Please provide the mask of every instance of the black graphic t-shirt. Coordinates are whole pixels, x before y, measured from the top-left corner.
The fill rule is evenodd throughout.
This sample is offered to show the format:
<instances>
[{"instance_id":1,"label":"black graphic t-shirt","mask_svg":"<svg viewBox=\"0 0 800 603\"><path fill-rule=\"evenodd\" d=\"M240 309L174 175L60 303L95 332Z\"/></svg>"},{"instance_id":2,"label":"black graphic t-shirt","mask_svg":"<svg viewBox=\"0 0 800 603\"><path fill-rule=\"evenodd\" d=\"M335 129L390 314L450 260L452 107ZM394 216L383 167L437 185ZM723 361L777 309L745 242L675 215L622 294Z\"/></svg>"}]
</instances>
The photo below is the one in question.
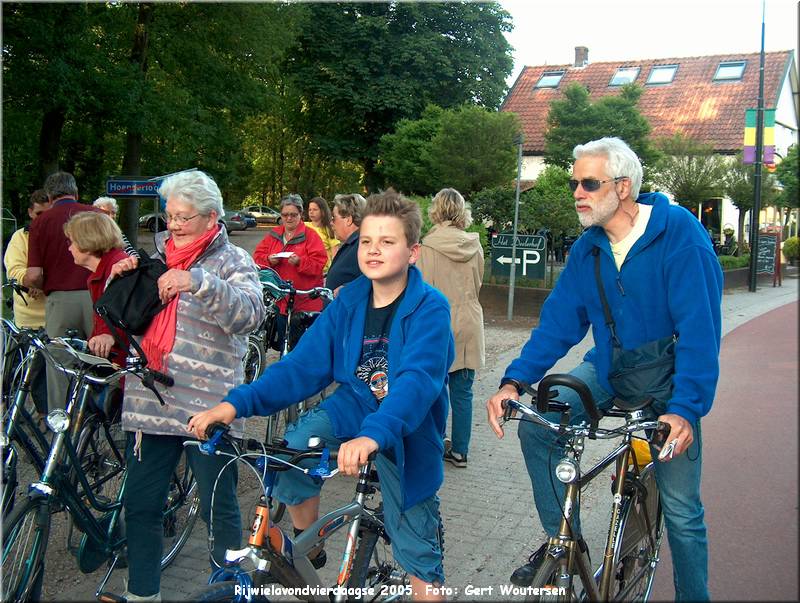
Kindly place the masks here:
<instances>
[{"instance_id":1,"label":"black graphic t-shirt","mask_svg":"<svg viewBox=\"0 0 800 603\"><path fill-rule=\"evenodd\" d=\"M367 309L361 357L356 370L356 376L368 385L379 404L388 392L388 355L389 335L393 317L403 297L404 292L390 304L381 308L374 308L371 293Z\"/></svg>"}]
</instances>

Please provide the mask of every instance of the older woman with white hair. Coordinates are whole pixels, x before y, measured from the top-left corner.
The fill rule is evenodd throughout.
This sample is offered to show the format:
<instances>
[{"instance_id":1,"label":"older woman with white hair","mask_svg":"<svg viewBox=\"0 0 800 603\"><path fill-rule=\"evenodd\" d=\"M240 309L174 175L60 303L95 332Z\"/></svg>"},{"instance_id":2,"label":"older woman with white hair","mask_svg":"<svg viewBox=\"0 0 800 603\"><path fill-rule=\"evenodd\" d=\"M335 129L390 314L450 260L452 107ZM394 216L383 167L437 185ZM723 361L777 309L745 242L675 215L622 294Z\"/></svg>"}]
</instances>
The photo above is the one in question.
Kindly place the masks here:
<instances>
[{"instance_id":1,"label":"older woman with white hair","mask_svg":"<svg viewBox=\"0 0 800 603\"><path fill-rule=\"evenodd\" d=\"M451 324L456 346L456 356L449 370L449 389L452 412L451 430L452 440L446 438L444 459L457 467L466 468L472 421L472 388L476 369L483 367L485 354L483 314L479 296L484 270L484 257L478 234L464 231L471 223L471 215L462 195L456 189L446 188L436 194L429 209L429 215L434 225L422 241L419 258L416 264L421 271L426 282L439 289L449 301L451 310Z\"/></svg>"},{"instance_id":2,"label":"older woman with white hair","mask_svg":"<svg viewBox=\"0 0 800 603\"><path fill-rule=\"evenodd\" d=\"M171 388L156 385L167 405L162 406L154 394L133 377L126 382L122 419L123 429L132 433L134 441L127 454L128 472L124 504L128 543L129 582L126 600L160 600L160 565L163 532L162 517L170 477L182 454L184 441L189 437L186 426L190 416L216 405L229 390L243 382L242 359L246 350L247 335L259 325L266 314L256 265L247 252L229 242L225 229L220 227L219 218L224 214L221 191L211 177L200 171L186 171L167 177L158 191L166 200L167 231L156 234L157 254L169 268L158 280L159 295L167 307L158 314L140 341L150 367L169 374L175 382ZM225 549L239 549L242 527L236 492L238 475L233 464L221 473L214 498L212 567L223 563ZM196 447L187 447L186 454L199 486L202 518L208 523L214 482L227 460L222 457L201 455ZM135 257L116 263L112 275L137 266ZM242 435L243 423L232 425L234 435Z\"/></svg>"},{"instance_id":3,"label":"older woman with white hair","mask_svg":"<svg viewBox=\"0 0 800 603\"><path fill-rule=\"evenodd\" d=\"M99 197L93 202L93 206L97 208L102 212L107 215L113 220L116 221L116 216L118 212L118 205L116 199L109 197ZM124 233L121 233L123 245L123 250L127 255L132 256L139 257L138 253L132 245Z\"/></svg>"}]
</instances>

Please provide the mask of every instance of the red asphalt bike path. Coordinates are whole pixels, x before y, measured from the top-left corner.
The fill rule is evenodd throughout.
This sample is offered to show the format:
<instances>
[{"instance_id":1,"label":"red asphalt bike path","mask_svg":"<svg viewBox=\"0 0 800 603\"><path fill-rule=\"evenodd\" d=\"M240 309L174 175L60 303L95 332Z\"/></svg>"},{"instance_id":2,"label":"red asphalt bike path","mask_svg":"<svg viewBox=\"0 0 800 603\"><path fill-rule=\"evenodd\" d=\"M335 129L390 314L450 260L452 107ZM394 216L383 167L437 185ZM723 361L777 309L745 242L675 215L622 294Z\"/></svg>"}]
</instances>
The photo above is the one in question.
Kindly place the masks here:
<instances>
[{"instance_id":1,"label":"red asphalt bike path","mask_svg":"<svg viewBox=\"0 0 800 603\"><path fill-rule=\"evenodd\" d=\"M798 305L795 301L768 312L736 328L723 338L720 357L720 377L713 409L702 421L703 452L702 491L709 542L709 589L712 600L767 601L798 601ZM652 600L673 600L672 565L665 537Z\"/></svg>"}]
</instances>

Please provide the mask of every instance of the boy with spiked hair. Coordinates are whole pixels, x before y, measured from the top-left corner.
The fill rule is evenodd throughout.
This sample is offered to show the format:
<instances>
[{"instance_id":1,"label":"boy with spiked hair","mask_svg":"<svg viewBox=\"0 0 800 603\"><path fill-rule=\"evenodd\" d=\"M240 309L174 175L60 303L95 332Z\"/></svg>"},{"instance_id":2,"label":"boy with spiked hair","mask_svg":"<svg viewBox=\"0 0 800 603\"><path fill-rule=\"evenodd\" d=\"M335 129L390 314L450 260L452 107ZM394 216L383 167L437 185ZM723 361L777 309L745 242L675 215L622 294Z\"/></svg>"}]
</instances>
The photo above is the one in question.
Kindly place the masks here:
<instances>
[{"instance_id":1,"label":"boy with spiked hair","mask_svg":"<svg viewBox=\"0 0 800 603\"><path fill-rule=\"evenodd\" d=\"M416 266L422 220L418 205L392 190L370 196L361 225L357 256L362 275L344 287L290 354L268 368L258 381L231 390L219 406L192 417L187 428L198 437L205 437L206 427L217 420L228 424L238 417L271 414L321 390L335 380L339 385L334 394L300 418L296 429L285 434L290 448L305 448L309 436L320 436L330 448L339 448L338 465L343 474L354 475L372 452L378 452L376 463L381 483L386 529L391 539L394 557L411 577L413 598L437 599L433 586L444 582L437 492L443 480L443 436L448 409L447 372L454 356L448 303L442 294L425 283ZM318 519L320 485L297 471L281 472L274 488L275 497L287 505L297 534ZM311 561L319 568L325 561L323 549Z\"/></svg>"}]
</instances>

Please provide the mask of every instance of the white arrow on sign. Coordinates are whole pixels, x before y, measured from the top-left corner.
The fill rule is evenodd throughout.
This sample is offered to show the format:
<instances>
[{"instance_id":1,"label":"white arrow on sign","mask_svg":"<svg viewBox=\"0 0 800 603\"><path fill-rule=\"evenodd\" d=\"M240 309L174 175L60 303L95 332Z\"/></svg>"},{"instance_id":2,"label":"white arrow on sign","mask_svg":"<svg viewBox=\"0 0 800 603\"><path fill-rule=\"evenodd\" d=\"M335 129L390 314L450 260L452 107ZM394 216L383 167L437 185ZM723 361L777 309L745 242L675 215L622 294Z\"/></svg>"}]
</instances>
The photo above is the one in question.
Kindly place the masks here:
<instances>
[{"instance_id":1,"label":"white arrow on sign","mask_svg":"<svg viewBox=\"0 0 800 603\"><path fill-rule=\"evenodd\" d=\"M511 264L513 260L509 257L503 256L501 256L497 258L498 263L505 264ZM515 264L519 264L521 263L521 259L519 258L515 258L514 261Z\"/></svg>"}]
</instances>

